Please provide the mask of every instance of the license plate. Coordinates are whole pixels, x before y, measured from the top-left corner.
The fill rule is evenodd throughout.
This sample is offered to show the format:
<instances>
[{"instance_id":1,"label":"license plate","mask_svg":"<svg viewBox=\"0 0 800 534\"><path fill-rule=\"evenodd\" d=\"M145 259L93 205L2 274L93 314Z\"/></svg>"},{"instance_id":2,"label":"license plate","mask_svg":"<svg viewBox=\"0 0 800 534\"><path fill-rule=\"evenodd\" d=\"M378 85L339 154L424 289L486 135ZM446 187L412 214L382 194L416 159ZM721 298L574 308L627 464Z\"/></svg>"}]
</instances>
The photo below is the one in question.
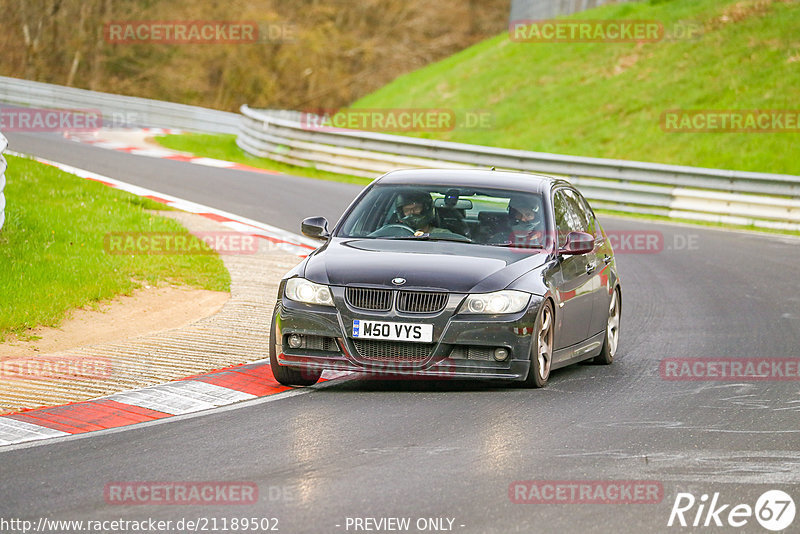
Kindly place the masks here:
<instances>
[{"instance_id":1,"label":"license plate","mask_svg":"<svg viewBox=\"0 0 800 534\"><path fill-rule=\"evenodd\" d=\"M353 322L353 337L363 339L376 339L396 341L421 342L429 343L433 341L433 325L429 324L419 324L376 321L355 319Z\"/></svg>"}]
</instances>

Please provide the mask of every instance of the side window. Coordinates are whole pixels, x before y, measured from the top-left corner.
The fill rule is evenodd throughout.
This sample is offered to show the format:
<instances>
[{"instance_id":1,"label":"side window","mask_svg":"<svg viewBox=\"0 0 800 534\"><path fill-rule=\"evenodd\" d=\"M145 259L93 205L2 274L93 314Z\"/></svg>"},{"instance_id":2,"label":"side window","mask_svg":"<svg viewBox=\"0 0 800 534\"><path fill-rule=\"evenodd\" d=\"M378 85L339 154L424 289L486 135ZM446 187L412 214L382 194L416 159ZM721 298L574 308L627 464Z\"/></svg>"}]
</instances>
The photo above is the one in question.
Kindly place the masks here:
<instances>
[{"instance_id":1,"label":"side window","mask_svg":"<svg viewBox=\"0 0 800 534\"><path fill-rule=\"evenodd\" d=\"M558 248L565 246L568 234L573 231L580 231L580 223L577 218L573 208L571 207L570 202L565 193L566 189L558 189L554 195L554 210L558 239Z\"/></svg>"},{"instance_id":2,"label":"side window","mask_svg":"<svg viewBox=\"0 0 800 534\"><path fill-rule=\"evenodd\" d=\"M579 193L576 196L580 206L585 215L588 222L588 233L590 233L596 237L598 236L597 222L593 211L584 197Z\"/></svg>"},{"instance_id":3,"label":"side window","mask_svg":"<svg viewBox=\"0 0 800 534\"><path fill-rule=\"evenodd\" d=\"M569 205L577 220L579 225L579 231L587 232L596 237L596 226L593 214L586 201L580 194L573 190L565 189L564 192L568 200Z\"/></svg>"}]
</instances>

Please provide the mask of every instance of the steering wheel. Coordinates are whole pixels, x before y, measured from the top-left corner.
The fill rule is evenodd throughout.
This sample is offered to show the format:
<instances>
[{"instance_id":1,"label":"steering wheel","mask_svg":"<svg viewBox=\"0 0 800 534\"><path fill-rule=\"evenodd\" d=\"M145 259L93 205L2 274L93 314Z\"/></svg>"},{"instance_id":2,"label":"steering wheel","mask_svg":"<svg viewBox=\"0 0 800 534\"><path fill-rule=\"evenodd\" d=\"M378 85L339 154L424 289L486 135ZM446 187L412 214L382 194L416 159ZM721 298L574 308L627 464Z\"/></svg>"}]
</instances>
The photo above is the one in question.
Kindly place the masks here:
<instances>
[{"instance_id":1,"label":"steering wheel","mask_svg":"<svg viewBox=\"0 0 800 534\"><path fill-rule=\"evenodd\" d=\"M368 237L394 237L411 236L415 234L414 230L408 226L403 224L396 223L387 225L369 234Z\"/></svg>"}]
</instances>

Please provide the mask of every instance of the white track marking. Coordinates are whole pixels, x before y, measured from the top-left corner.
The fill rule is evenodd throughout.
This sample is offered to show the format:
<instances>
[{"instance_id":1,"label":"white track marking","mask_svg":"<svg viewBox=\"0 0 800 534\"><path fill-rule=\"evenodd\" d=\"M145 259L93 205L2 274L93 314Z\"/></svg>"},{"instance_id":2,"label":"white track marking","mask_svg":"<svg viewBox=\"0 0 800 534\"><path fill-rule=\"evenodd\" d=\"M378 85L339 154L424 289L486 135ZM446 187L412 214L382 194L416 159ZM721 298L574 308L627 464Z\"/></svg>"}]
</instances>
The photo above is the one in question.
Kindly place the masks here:
<instances>
[{"instance_id":1,"label":"white track marking","mask_svg":"<svg viewBox=\"0 0 800 534\"><path fill-rule=\"evenodd\" d=\"M0 419L0 445L4 445L56 437L69 436L69 433L5 417Z\"/></svg>"}]
</instances>

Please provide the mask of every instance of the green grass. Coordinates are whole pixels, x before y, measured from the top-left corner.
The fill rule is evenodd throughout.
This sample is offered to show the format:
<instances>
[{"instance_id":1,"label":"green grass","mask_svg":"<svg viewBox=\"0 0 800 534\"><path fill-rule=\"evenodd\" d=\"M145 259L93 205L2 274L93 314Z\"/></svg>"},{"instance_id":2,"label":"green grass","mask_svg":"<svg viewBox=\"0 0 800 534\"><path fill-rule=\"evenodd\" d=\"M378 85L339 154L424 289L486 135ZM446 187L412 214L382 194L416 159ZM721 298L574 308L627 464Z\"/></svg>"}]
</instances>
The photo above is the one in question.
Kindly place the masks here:
<instances>
[{"instance_id":1,"label":"green grass","mask_svg":"<svg viewBox=\"0 0 800 534\"><path fill-rule=\"evenodd\" d=\"M492 120L489 128L456 128L448 132L408 133L422 137L544 152L775 173L800 174L800 158L796 157L800 133L667 133L660 128L661 113L674 109L769 109L798 110L800 101L800 2L774 2L765 9L740 18L757 0L653 0L611 5L571 16L576 19L641 19L661 21L669 31L676 23L693 24L702 32L697 39L641 43L518 43L503 34L478 44L448 58L401 77L355 103L354 108L442 108L454 110L458 116L470 110L487 110ZM730 9L727 23L718 22L726 9Z\"/></svg>"},{"instance_id":2,"label":"green grass","mask_svg":"<svg viewBox=\"0 0 800 534\"><path fill-rule=\"evenodd\" d=\"M162 204L87 180L25 158L7 156L6 221L0 233L0 332L0 341L10 332L25 339L27 329L40 325L57 326L72 309L93 305L120 294L129 294L143 282L153 285L164 282L220 291L230 290L230 277L218 255L119 255L105 253L104 238L108 232L188 232L180 223L147 211L165 209Z\"/></svg>"},{"instance_id":3,"label":"green grass","mask_svg":"<svg viewBox=\"0 0 800 534\"><path fill-rule=\"evenodd\" d=\"M235 142L236 136L231 134L204 134L189 133L185 134L163 135L155 136L155 141L166 148L187 152L200 156L234 162L288 174L326 180L365 185L370 183L373 179L323 171L310 167L294 166L271 160L252 156L246 153L237 146Z\"/></svg>"}]
</instances>

